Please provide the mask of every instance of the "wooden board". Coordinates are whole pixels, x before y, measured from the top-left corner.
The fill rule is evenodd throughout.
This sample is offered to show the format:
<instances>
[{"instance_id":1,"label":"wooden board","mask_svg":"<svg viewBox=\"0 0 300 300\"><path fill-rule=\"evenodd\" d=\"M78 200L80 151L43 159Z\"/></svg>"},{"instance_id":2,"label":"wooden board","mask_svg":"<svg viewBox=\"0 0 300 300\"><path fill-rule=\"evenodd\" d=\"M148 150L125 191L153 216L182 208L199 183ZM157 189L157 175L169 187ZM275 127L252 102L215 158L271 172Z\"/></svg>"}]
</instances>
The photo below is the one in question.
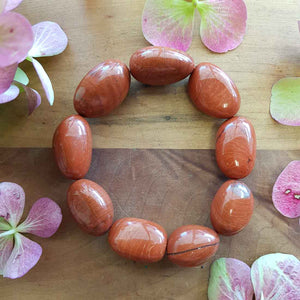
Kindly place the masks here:
<instances>
[{"instance_id":1,"label":"wooden board","mask_svg":"<svg viewBox=\"0 0 300 300\"><path fill-rule=\"evenodd\" d=\"M53 107L49 106L44 96L42 106L28 119L26 115L26 105L24 96L20 96L18 100L0 107L0 146L21 147L50 147L54 129L64 117L74 113L73 100L75 89L83 76L95 65L109 58L119 59L127 64L133 52L148 45L141 32L141 16L145 0L86 0L42 1L26 0L17 10L25 14L33 24L45 20L57 21L69 36L69 46L64 53L56 57L39 59L51 78L55 91L55 103ZM277 0L253 1L246 1L248 9L247 33L244 41L237 49L226 54L213 54L202 45L199 35L200 16L196 15L193 42L189 51L196 63L209 61L223 68L237 84L242 98L242 104L239 114L247 117L253 122L257 135L259 149L300 149L300 128L279 125L269 116L269 107L271 88L276 81L285 76L300 76L300 41L297 23L299 9L297 0ZM95 148L139 148L210 149L214 148L214 137L220 122L197 111L190 102L186 93L186 80L168 87L146 87L133 80L129 95L122 105L111 115L105 118L91 120ZM32 87L41 91L41 87L30 63L25 62L24 69L29 73Z\"/></svg>"},{"instance_id":2,"label":"wooden board","mask_svg":"<svg viewBox=\"0 0 300 300\"><path fill-rule=\"evenodd\" d=\"M26 214L34 201L43 196L51 197L61 205L64 217L62 225L56 235L51 239L32 238L43 246L43 254L39 264L24 277L14 281L0 278L1 299L179 299L206 299L209 264L197 268L185 269L174 266L165 259L159 263L147 266L122 259L111 251L105 236L97 238L82 233L72 219L65 202L66 192L71 181L63 178L57 169L50 148L54 130L64 117L75 113L72 100L75 89L82 77L95 65L109 58L119 59L128 64L131 54L136 50L148 45L141 32L141 16L145 0L79 0L49 1L25 0L17 10L29 18L32 24L46 20L54 21L60 24L69 37L69 45L64 53L56 57L39 59L52 80L55 92L55 104L49 107L36 74L28 61L21 66L30 77L30 86L40 91L43 97L42 105L31 117L27 118L25 96L21 95L16 101L0 106L0 148L0 181L12 181L21 184L26 192ZM124 216L141 217L155 221L164 226L169 234L177 227L189 223L211 226L209 219L209 205L216 191L225 179L216 166L214 155L215 134L222 121L205 116L194 108L186 93L187 80L165 87L147 87L133 80L130 92L123 104L108 117L90 120L94 144L93 163L87 177L101 184L110 194L115 207L116 219ZM232 237L221 237L221 245L216 257L226 256L241 259L250 264L259 256L272 252L287 252L299 256L299 227L296 220L290 220L280 215L274 208L271 201L271 191L276 178L289 161L300 158L300 128L283 126L273 121L268 113L272 85L281 78L287 76L300 76L300 41L297 23L299 9L297 0L273 0L257 1L245 0L248 8L247 34L243 43L237 49L226 54L213 54L202 45L199 35L200 18L196 15L193 42L189 52L197 62L210 61L225 70L236 83L243 99L239 114L248 117L256 128L258 147L258 158L254 171L245 181L253 191L256 200L254 215L248 227L241 233ZM175 150L171 149L197 149L193 150Z\"/></svg>"},{"instance_id":3,"label":"wooden board","mask_svg":"<svg viewBox=\"0 0 300 300\"><path fill-rule=\"evenodd\" d=\"M59 230L51 239L32 238L43 247L43 254L39 263L25 276L19 280L0 279L1 298L6 299L148 299L206 299L209 273L209 264L195 268L183 268L173 265L165 258L161 262L150 265L139 264L119 257L109 247L106 236L98 237L90 236L80 230L71 216L66 204L66 193L71 181L62 176L54 163L52 151L48 149L0 149L1 160L0 181L13 181L23 186L26 194L25 216L32 205L38 198L46 196L52 198L63 208L63 222ZM211 227L209 218L210 204L217 189L226 179L217 168L213 150L156 150L98 149L93 152L92 167L86 177L102 185L111 196L115 210L115 219L130 216L145 218L159 223L166 228L168 234L178 227L185 224L199 224ZM271 200L272 187L278 175L290 160L299 159L300 151L263 151L258 151L257 164L251 175L243 181L251 188L255 198L255 207L253 216L248 226L240 233L231 237L220 236L221 242L216 257L232 257L243 260L250 265L259 256L273 252L289 253L299 257L300 235L298 220L285 218L276 211Z\"/></svg>"}]
</instances>

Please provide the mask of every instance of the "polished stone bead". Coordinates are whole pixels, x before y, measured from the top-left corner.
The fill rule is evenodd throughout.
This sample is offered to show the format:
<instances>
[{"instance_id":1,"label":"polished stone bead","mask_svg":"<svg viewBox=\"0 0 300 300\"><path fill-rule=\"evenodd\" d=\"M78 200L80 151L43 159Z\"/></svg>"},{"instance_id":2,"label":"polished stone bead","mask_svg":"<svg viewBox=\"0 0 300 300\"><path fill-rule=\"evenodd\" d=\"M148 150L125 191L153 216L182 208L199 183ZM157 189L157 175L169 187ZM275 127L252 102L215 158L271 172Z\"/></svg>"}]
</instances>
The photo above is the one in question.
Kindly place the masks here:
<instances>
[{"instance_id":1,"label":"polished stone bead","mask_svg":"<svg viewBox=\"0 0 300 300\"><path fill-rule=\"evenodd\" d=\"M227 74L218 67L210 63L199 63L194 70L189 80L188 89L188 93L196 108L206 114L213 117L226 119L235 115L238 111L240 107L240 95L235 83L231 80Z\"/></svg>"},{"instance_id":2,"label":"polished stone bead","mask_svg":"<svg viewBox=\"0 0 300 300\"><path fill-rule=\"evenodd\" d=\"M191 56L184 52L174 49L163 47L151 46L138 50L131 56L130 63L130 72L136 80L148 85L165 85L177 82L188 76L194 70L194 62Z\"/></svg>"},{"instance_id":3,"label":"polished stone bead","mask_svg":"<svg viewBox=\"0 0 300 300\"><path fill-rule=\"evenodd\" d=\"M256 137L254 128L250 122L250 121L243 117L233 117L222 124L217 132L216 147L216 160L220 169L227 177L235 179L243 178L249 175L254 167L256 155Z\"/></svg>"},{"instance_id":4,"label":"polished stone bead","mask_svg":"<svg viewBox=\"0 0 300 300\"><path fill-rule=\"evenodd\" d=\"M168 238L167 255L170 261L180 266L187 267L192 267L200 265L204 263L210 259L216 252L219 246L219 238L216 232L209 228L203 226L195 225L185 225L187 226L182 226L176 229Z\"/></svg>"},{"instance_id":5,"label":"polished stone bead","mask_svg":"<svg viewBox=\"0 0 300 300\"><path fill-rule=\"evenodd\" d=\"M140 262L149 263L156 262L162 259L165 253L167 241L167 235L164 229L158 224L147 220L134 218L123 218L114 223L109 232L108 240L111 247L117 254L128 259Z\"/></svg>"},{"instance_id":6,"label":"polished stone bead","mask_svg":"<svg viewBox=\"0 0 300 300\"><path fill-rule=\"evenodd\" d=\"M241 231L249 222L253 213L254 201L253 195L247 185L242 182L234 180L228 180L220 187L215 196L212 202L211 207L211 211L210 216L212 224L214 228L219 234L228 235L233 235Z\"/></svg>"},{"instance_id":7,"label":"polished stone bead","mask_svg":"<svg viewBox=\"0 0 300 300\"><path fill-rule=\"evenodd\" d=\"M128 93L130 85L130 74L129 70L125 64L117 60L108 60L94 67L91 71L88 72L79 84L74 95L74 106L76 111L81 115L87 117L99 117L107 115L110 113L123 102Z\"/></svg>"},{"instance_id":8,"label":"polished stone bead","mask_svg":"<svg viewBox=\"0 0 300 300\"><path fill-rule=\"evenodd\" d=\"M112 201L107 193L101 186L94 182L86 179L82 179L76 181L70 185L67 195L67 200L70 211L76 221L82 230L90 234L98 236L103 235L111 227L113 220L114 213Z\"/></svg>"},{"instance_id":9,"label":"polished stone bead","mask_svg":"<svg viewBox=\"0 0 300 300\"><path fill-rule=\"evenodd\" d=\"M53 139L53 148L56 161L60 170L67 178L74 179L79 179L85 176L89 169L91 163L92 153L92 136L90 127L87 121L83 118L77 115L71 115L62 121L55 131Z\"/></svg>"}]
</instances>

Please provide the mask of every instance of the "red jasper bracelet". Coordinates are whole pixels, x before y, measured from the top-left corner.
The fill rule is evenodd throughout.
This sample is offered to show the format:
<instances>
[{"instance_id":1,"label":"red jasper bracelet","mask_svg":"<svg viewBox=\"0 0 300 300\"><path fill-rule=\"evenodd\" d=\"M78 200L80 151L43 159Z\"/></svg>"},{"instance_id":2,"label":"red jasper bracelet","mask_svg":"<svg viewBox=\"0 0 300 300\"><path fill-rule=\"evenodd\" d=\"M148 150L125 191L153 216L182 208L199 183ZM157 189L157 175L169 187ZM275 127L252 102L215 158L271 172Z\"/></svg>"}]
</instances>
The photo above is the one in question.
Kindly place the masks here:
<instances>
[{"instance_id":1,"label":"red jasper bracelet","mask_svg":"<svg viewBox=\"0 0 300 300\"><path fill-rule=\"evenodd\" d=\"M114 212L112 201L104 189L94 182L83 178L89 170L92 156L92 139L91 130L87 121L79 115L72 115L63 120L56 130L53 139L53 147L56 161L61 172L68 178L77 180L68 189L67 200L71 213L82 230L96 236L102 235L109 230L108 239L111 248L121 256L136 261L149 263L161 260L166 255L175 264L188 267L198 266L210 259L217 251L219 244L218 234L231 235L238 233L248 224L253 212L254 200L250 189L242 182L235 180L228 180L220 187L211 204L211 222L216 232L209 228L197 225L188 225L179 227L167 238L167 233L160 225L143 219L131 218L122 218L113 223ZM190 97L197 109L210 116L227 119L218 130L216 142L216 161L221 171L229 178L238 179L248 176L255 165L256 147L256 140L254 128L246 118L234 116L240 108L240 95L234 82L218 67L209 63L201 63L195 67L193 59L187 53L164 47L148 47L135 52L130 59L130 71L124 63L116 60L108 60L98 65L88 72L77 87L74 98L74 107L79 114L85 117L100 117L108 114L123 102L129 91L131 78L130 74L137 80L148 85L163 85L175 83L189 76L188 91Z\"/></svg>"}]
</instances>

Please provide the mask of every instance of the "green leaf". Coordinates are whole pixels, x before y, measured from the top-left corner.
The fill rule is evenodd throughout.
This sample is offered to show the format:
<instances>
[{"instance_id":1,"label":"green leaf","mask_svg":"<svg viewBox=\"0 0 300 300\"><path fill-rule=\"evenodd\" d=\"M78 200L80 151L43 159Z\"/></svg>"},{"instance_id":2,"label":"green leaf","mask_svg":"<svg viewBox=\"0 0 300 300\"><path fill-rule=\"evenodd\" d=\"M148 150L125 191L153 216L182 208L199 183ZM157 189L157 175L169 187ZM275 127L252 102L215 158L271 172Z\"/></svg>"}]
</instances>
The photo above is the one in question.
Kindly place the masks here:
<instances>
[{"instance_id":1,"label":"green leaf","mask_svg":"<svg viewBox=\"0 0 300 300\"><path fill-rule=\"evenodd\" d=\"M273 86L270 107L270 112L273 119L280 123L284 125L296 126L300 126L300 77L288 77L280 80Z\"/></svg>"},{"instance_id":2,"label":"green leaf","mask_svg":"<svg viewBox=\"0 0 300 300\"><path fill-rule=\"evenodd\" d=\"M29 83L29 80L26 74L23 70L18 67L15 75L14 80L23 84L26 85Z\"/></svg>"}]
</instances>

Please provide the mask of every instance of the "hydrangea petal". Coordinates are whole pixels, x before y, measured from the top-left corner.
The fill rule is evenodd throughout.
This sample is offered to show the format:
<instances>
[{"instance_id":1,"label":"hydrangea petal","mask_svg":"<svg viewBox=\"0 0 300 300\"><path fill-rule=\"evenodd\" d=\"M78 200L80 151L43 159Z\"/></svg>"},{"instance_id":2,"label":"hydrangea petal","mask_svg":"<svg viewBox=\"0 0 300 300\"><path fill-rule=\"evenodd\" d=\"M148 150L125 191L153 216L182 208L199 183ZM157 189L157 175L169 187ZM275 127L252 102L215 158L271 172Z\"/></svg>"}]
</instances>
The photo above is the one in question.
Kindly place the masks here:
<instances>
[{"instance_id":1,"label":"hydrangea petal","mask_svg":"<svg viewBox=\"0 0 300 300\"><path fill-rule=\"evenodd\" d=\"M7 0L6 2L5 11L9 11L14 9L18 6L20 5L23 0Z\"/></svg>"},{"instance_id":2,"label":"hydrangea petal","mask_svg":"<svg viewBox=\"0 0 300 300\"><path fill-rule=\"evenodd\" d=\"M11 65L6 67L0 68L0 94L1 94L8 90L15 76L18 65L17 63Z\"/></svg>"},{"instance_id":3,"label":"hydrangea petal","mask_svg":"<svg viewBox=\"0 0 300 300\"><path fill-rule=\"evenodd\" d=\"M36 71L39 77L41 82L47 98L50 105L53 105L54 99L54 93L53 89L52 84L49 77L42 66L38 61L33 58L31 58L31 60Z\"/></svg>"},{"instance_id":4,"label":"hydrangea petal","mask_svg":"<svg viewBox=\"0 0 300 300\"><path fill-rule=\"evenodd\" d=\"M199 1L197 4L201 17L200 33L202 41L207 48L214 52L223 53L236 48L240 45L246 32L247 11L246 6L243 0L207 0L205 1Z\"/></svg>"},{"instance_id":5,"label":"hydrangea petal","mask_svg":"<svg viewBox=\"0 0 300 300\"><path fill-rule=\"evenodd\" d=\"M14 85L11 85L9 89L4 92L5 93L0 94L0 104L3 104L11 101L17 98L18 96L20 91L18 87Z\"/></svg>"},{"instance_id":6,"label":"hydrangea petal","mask_svg":"<svg viewBox=\"0 0 300 300\"><path fill-rule=\"evenodd\" d=\"M11 226L16 227L19 222L21 217L23 213L25 200L25 194L23 188L17 184L9 182L2 182L0 185L0 217L3 217Z\"/></svg>"},{"instance_id":7,"label":"hydrangea petal","mask_svg":"<svg viewBox=\"0 0 300 300\"><path fill-rule=\"evenodd\" d=\"M0 37L1 35L0 44L0 67L4 67L23 61L26 57L28 52L31 48L33 43L33 34L31 26L29 22L25 17L20 14L13 12L1 13L0 24Z\"/></svg>"},{"instance_id":8,"label":"hydrangea petal","mask_svg":"<svg viewBox=\"0 0 300 300\"><path fill-rule=\"evenodd\" d=\"M293 255L277 253L265 255L256 260L251 267L251 277L255 295L255 299L260 300L284 300L282 299L296 300L300 299L300 261L295 257Z\"/></svg>"},{"instance_id":9,"label":"hydrangea petal","mask_svg":"<svg viewBox=\"0 0 300 300\"><path fill-rule=\"evenodd\" d=\"M44 238L47 238L51 236L56 232L60 225L62 220L62 213L60 207L52 200L48 198L41 198L35 202L31 209L27 218L22 224L18 226L18 232L31 233Z\"/></svg>"},{"instance_id":10,"label":"hydrangea petal","mask_svg":"<svg viewBox=\"0 0 300 300\"><path fill-rule=\"evenodd\" d=\"M35 57L51 56L59 54L63 52L66 48L68 43L68 39L66 35L59 25L56 23L48 21L44 21L36 24L32 27L34 35L34 41L33 45L28 54L28 56Z\"/></svg>"},{"instance_id":11,"label":"hydrangea petal","mask_svg":"<svg viewBox=\"0 0 300 300\"><path fill-rule=\"evenodd\" d=\"M0 0L0 13L2 13L3 12L5 7L6 7L6 0Z\"/></svg>"},{"instance_id":12,"label":"hydrangea petal","mask_svg":"<svg viewBox=\"0 0 300 300\"><path fill-rule=\"evenodd\" d=\"M21 69L18 67L15 75L14 80L23 84L26 85L29 83L29 79L25 72Z\"/></svg>"},{"instance_id":13,"label":"hydrangea petal","mask_svg":"<svg viewBox=\"0 0 300 300\"><path fill-rule=\"evenodd\" d=\"M295 218L300 217L300 161L291 161L287 166L282 172L277 179L273 187L272 199L275 207L281 214L287 217L291 218Z\"/></svg>"},{"instance_id":14,"label":"hydrangea petal","mask_svg":"<svg viewBox=\"0 0 300 300\"><path fill-rule=\"evenodd\" d=\"M35 266L39 260L42 253L42 249L40 245L34 242L20 234L16 232L15 237L15 244L12 252L9 258L3 271L3 276L13 279L19 278L26 274L29 270Z\"/></svg>"},{"instance_id":15,"label":"hydrangea petal","mask_svg":"<svg viewBox=\"0 0 300 300\"><path fill-rule=\"evenodd\" d=\"M162 46L169 47L185 51L189 48L192 40L193 20L195 7L192 1L172 0L147 0L144 9L142 17L142 28L144 36L150 43L156 46Z\"/></svg>"},{"instance_id":16,"label":"hydrangea petal","mask_svg":"<svg viewBox=\"0 0 300 300\"><path fill-rule=\"evenodd\" d=\"M280 80L273 86L270 107L270 112L273 119L280 123L285 125L296 126L300 126L300 77L288 77Z\"/></svg>"},{"instance_id":17,"label":"hydrangea petal","mask_svg":"<svg viewBox=\"0 0 300 300\"><path fill-rule=\"evenodd\" d=\"M221 300L225 299L238 300L238 299L251 300L253 299L253 289L251 281L250 271L250 267L243 262L236 259L230 258L221 258L213 262L211 266L210 271L210 276L208 290L208 300Z\"/></svg>"},{"instance_id":18,"label":"hydrangea petal","mask_svg":"<svg viewBox=\"0 0 300 300\"><path fill-rule=\"evenodd\" d=\"M10 236L6 236L2 238L0 238L0 275L2 275L6 264L12 252L13 248L13 237L11 234ZM0 232L1 234L1 230Z\"/></svg>"},{"instance_id":19,"label":"hydrangea petal","mask_svg":"<svg viewBox=\"0 0 300 300\"><path fill-rule=\"evenodd\" d=\"M2 232L3 231L7 231L11 229L12 228L10 224L2 217L0 217L0 237Z\"/></svg>"}]
</instances>

